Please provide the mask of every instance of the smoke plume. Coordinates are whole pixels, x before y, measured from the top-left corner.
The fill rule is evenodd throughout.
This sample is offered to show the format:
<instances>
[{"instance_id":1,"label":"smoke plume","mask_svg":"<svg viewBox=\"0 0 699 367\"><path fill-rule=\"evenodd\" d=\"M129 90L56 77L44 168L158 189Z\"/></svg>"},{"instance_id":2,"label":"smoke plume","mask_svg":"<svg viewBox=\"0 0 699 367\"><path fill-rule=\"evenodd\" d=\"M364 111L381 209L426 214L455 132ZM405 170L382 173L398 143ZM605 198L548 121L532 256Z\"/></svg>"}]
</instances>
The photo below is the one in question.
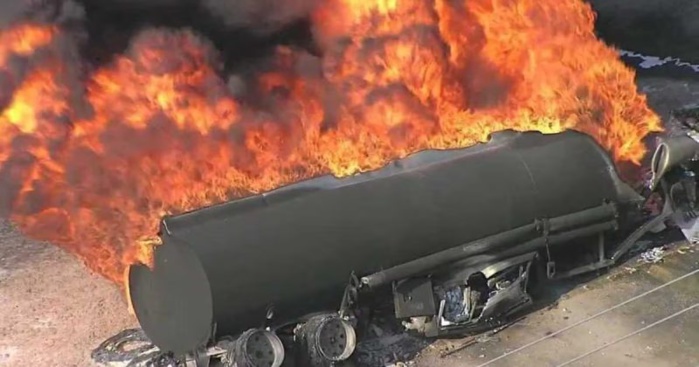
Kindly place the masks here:
<instances>
[{"instance_id":1,"label":"smoke plume","mask_svg":"<svg viewBox=\"0 0 699 367\"><path fill-rule=\"evenodd\" d=\"M0 216L10 217L27 235L57 244L74 253L99 273L119 283L129 263L149 262L160 218L326 174L345 176L379 168L391 160L425 149L461 148L486 140L491 132L508 129L554 133L571 128L590 134L620 162L638 162L644 153L643 136L659 129L659 120L636 90L633 73L621 64L615 51L595 38L592 11L582 0L511 0L512 7L493 0L415 0L411 1L345 0L53 0L14 2L7 0L0 7Z\"/></svg>"}]
</instances>

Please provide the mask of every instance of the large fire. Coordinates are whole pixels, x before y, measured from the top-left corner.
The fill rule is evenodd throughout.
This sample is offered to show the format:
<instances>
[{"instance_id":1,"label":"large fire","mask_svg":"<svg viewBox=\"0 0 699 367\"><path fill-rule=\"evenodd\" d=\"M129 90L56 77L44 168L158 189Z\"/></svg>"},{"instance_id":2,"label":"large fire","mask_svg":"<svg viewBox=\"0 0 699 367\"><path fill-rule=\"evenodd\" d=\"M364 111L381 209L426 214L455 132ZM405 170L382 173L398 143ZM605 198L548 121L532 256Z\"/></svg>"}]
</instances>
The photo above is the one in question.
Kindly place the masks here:
<instances>
[{"instance_id":1,"label":"large fire","mask_svg":"<svg viewBox=\"0 0 699 367\"><path fill-rule=\"evenodd\" d=\"M272 60L252 73L224 77L215 49L204 39L188 30L152 29L141 32L125 53L99 68L83 68L77 79L58 48L64 31L59 25L18 23L0 32L0 213L7 215L28 235L60 245L82 258L91 269L118 283L126 267L135 261L148 262L160 217L269 189L326 172L344 176L380 167L388 161L423 149L465 147L487 139L489 133L508 128L553 133L572 128L592 135L620 162L638 163L646 152L641 140L647 133L660 130L660 121L636 90L633 73L619 61L616 51L597 40L593 32L594 12L581 0L325 0L312 13L313 34L323 52L320 57L289 47L279 47ZM16 60L29 60L19 74L11 68Z\"/></svg>"}]
</instances>

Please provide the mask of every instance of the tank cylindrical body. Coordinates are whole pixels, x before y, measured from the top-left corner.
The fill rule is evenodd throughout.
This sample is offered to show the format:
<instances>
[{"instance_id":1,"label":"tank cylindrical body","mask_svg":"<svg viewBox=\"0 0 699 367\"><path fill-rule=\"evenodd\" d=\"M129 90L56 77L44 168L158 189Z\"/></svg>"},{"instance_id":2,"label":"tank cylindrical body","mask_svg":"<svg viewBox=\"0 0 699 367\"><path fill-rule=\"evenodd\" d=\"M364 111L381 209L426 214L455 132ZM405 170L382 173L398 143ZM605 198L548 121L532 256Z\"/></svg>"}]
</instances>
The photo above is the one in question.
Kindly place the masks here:
<instances>
[{"instance_id":1,"label":"tank cylindrical body","mask_svg":"<svg viewBox=\"0 0 699 367\"><path fill-rule=\"evenodd\" d=\"M337 309L351 274L362 276L472 241L531 223L537 219L556 217L601 205L604 201L623 202L634 199L629 189L619 178L607 153L587 135L572 131L549 135L534 132L518 133L508 131L494 134L489 142L464 149L444 151L424 151L391 163L382 169L340 179L326 176L290 185L274 191L166 218L162 225L162 244L156 249L154 267L136 266L131 268L129 282L131 299L139 321L147 335L162 349L175 352L191 351L215 336L233 335L264 324L281 325L311 313Z\"/></svg>"}]
</instances>

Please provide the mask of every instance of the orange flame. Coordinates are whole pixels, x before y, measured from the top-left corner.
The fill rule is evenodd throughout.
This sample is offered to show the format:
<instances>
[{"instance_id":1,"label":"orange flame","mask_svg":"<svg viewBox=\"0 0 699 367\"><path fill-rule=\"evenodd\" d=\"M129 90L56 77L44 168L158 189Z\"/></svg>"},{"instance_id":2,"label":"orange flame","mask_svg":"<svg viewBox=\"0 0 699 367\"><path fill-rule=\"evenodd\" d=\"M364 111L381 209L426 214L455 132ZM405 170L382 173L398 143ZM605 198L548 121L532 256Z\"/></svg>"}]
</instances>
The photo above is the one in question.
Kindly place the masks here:
<instances>
[{"instance_id":1,"label":"orange flame","mask_svg":"<svg viewBox=\"0 0 699 367\"><path fill-rule=\"evenodd\" d=\"M30 55L37 49L45 46L51 43L57 31L54 27L50 26L26 23L28 24L21 24L0 33L0 65L6 65L9 57L13 55L16 56L26 56Z\"/></svg>"},{"instance_id":2,"label":"orange flame","mask_svg":"<svg viewBox=\"0 0 699 367\"><path fill-rule=\"evenodd\" d=\"M108 65L86 73L80 81L69 81L63 76L66 64L58 55L33 63L5 105L0 105L0 207L29 235L61 245L78 255L91 268L115 282L122 282L126 267L133 262L149 263L159 217L274 188L290 182L326 173L343 176L380 167L388 161L423 149L464 147L485 140L489 133L503 129L534 130L553 133L572 128L594 136L620 162L638 163L645 153L641 138L661 129L659 120L636 90L633 73L620 62L615 51L595 38L593 31L594 12L581 0L419 0L404 2L393 0L324 0L312 14L314 33L324 52L320 58L298 49L279 47L268 69L225 81L214 49L190 31L146 30L134 39L129 50ZM0 74L12 57L31 59L36 52L57 47L52 40L61 31L54 26L20 25L0 32ZM82 86L86 95L79 99L71 82ZM238 81L245 93L231 87Z\"/></svg>"}]
</instances>

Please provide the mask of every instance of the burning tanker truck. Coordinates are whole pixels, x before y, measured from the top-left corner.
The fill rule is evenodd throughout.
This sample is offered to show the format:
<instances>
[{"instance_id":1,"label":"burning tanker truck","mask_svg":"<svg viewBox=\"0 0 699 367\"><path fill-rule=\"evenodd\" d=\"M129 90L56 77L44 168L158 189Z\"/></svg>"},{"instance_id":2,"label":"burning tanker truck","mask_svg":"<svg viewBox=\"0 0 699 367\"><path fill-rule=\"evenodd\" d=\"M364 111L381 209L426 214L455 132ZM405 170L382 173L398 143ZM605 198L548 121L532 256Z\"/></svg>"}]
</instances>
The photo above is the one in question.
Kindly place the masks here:
<instances>
[{"instance_id":1,"label":"burning tanker truck","mask_svg":"<svg viewBox=\"0 0 699 367\"><path fill-rule=\"evenodd\" d=\"M376 170L341 179L327 176L300 182L262 194L164 218L161 224L162 245L156 247L153 266L133 265L129 273L129 292L133 307L144 332L175 364L205 366L212 362L238 367L325 366L348 364L360 334L362 322L377 299L392 300L395 316L406 329L426 337L441 337L473 333L497 327L525 311L534 301L535 288L562 278L613 266L646 233L673 219L690 234L697 200L694 160L699 144L689 134L665 139L658 146L650 166L653 176L641 194L621 180L610 156L588 135L573 131L547 135L536 132L505 131L492 135L487 143L457 150L420 152ZM664 199L664 210L652 216L644 212L644 202L659 195Z\"/></svg>"}]
</instances>

